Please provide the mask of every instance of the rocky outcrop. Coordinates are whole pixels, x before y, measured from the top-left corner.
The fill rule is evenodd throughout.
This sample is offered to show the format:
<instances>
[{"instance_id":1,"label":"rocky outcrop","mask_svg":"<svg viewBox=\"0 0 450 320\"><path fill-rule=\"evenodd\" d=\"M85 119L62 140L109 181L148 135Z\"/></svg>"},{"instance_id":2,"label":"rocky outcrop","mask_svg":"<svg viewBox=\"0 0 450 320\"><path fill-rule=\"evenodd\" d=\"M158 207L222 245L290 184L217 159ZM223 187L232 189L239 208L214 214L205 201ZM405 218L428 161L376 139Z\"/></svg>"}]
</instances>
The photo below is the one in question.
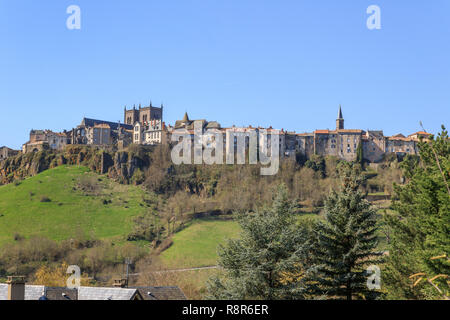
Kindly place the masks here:
<instances>
[{"instance_id":1,"label":"rocky outcrop","mask_svg":"<svg viewBox=\"0 0 450 320\"><path fill-rule=\"evenodd\" d=\"M0 162L0 184L6 184L35 175L47 169L63 165L81 165L89 167L91 170L100 174L106 174L111 178L123 183L130 183L135 173L139 171L141 172L147 169L150 163L150 159L149 154L152 149L137 146L133 146L133 150L125 151L104 150L96 147L82 146L73 145L67 147L63 151L47 150L32 153L22 154L12 157Z\"/></svg>"}]
</instances>

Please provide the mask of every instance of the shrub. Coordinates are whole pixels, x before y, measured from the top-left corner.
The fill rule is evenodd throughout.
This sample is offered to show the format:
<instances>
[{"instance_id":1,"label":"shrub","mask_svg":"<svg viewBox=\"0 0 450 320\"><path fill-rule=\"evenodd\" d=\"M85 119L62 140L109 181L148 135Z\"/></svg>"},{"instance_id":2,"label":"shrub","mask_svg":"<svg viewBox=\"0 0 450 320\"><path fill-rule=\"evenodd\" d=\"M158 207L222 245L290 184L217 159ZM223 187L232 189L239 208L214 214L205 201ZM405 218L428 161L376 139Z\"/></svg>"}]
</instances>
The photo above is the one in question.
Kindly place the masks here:
<instances>
[{"instance_id":1,"label":"shrub","mask_svg":"<svg viewBox=\"0 0 450 320\"><path fill-rule=\"evenodd\" d=\"M24 239L24 237L18 233L15 233L13 236L14 241L20 241Z\"/></svg>"},{"instance_id":2,"label":"shrub","mask_svg":"<svg viewBox=\"0 0 450 320\"><path fill-rule=\"evenodd\" d=\"M47 196L43 195L45 196L41 196L40 202L42 203L46 203L51 202L51 199Z\"/></svg>"}]
</instances>

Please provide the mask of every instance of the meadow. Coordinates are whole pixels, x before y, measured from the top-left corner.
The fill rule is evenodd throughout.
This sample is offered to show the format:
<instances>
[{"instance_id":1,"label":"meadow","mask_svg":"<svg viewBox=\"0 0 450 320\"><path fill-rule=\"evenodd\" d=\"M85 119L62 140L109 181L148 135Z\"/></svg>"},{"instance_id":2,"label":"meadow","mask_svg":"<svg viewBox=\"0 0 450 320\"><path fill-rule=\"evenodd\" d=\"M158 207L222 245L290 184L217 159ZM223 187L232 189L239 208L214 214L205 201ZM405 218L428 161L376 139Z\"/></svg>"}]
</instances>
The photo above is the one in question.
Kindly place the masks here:
<instances>
[{"instance_id":1,"label":"meadow","mask_svg":"<svg viewBox=\"0 0 450 320\"><path fill-rule=\"evenodd\" d=\"M90 172L89 168L78 166L62 166L43 172L33 177L0 187L0 246L20 237L44 236L57 241L82 236L93 237L101 239L114 239L123 240L133 227L133 218L146 210L144 200L145 192L142 188L130 185L121 185L103 176Z\"/></svg>"}]
</instances>

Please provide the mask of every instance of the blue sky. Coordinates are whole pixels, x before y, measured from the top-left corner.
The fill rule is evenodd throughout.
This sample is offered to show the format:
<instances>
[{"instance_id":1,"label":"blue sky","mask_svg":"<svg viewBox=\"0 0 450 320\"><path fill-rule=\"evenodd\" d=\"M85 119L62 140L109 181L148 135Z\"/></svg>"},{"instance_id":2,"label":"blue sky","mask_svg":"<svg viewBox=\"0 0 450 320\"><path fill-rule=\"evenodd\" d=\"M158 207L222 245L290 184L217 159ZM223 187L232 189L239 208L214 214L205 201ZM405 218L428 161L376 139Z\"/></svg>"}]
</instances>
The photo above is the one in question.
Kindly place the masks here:
<instances>
[{"instance_id":1,"label":"blue sky","mask_svg":"<svg viewBox=\"0 0 450 320\"><path fill-rule=\"evenodd\" d=\"M302 132L335 127L338 105L342 105L347 128L382 129L386 135L418 132L420 119L428 131L438 132L441 124L448 124L450 108L450 1L312 0L185 0L181 1L123 0L0 0L0 144L18 148L27 141L30 129L50 129L58 131L76 126L84 116L112 121L123 120L123 106L165 103L165 122L172 123L188 111L191 118L203 118L219 121L223 126L238 125L269 126ZM73 3L81 8L81 30L67 30L66 25L66 8ZM381 7L381 30L367 30L367 7L373 3Z\"/></svg>"}]
</instances>

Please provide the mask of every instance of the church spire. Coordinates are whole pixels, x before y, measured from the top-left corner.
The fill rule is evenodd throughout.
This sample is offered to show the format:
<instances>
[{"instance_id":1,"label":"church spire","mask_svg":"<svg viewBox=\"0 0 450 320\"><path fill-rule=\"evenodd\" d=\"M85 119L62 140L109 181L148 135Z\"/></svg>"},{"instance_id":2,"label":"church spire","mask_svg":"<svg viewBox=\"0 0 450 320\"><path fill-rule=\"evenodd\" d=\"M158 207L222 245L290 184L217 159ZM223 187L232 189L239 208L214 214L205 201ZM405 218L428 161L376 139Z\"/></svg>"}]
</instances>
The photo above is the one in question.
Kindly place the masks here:
<instances>
[{"instance_id":1,"label":"church spire","mask_svg":"<svg viewBox=\"0 0 450 320\"><path fill-rule=\"evenodd\" d=\"M342 105L339 105L338 118L339 119L343 119L342 111L341 106Z\"/></svg>"},{"instance_id":2,"label":"church spire","mask_svg":"<svg viewBox=\"0 0 450 320\"><path fill-rule=\"evenodd\" d=\"M185 124L186 123L189 122L189 118L187 112L185 112L185 114L182 120Z\"/></svg>"},{"instance_id":3,"label":"church spire","mask_svg":"<svg viewBox=\"0 0 450 320\"><path fill-rule=\"evenodd\" d=\"M336 121L336 130L343 130L344 128L344 118L343 118L341 105L339 105L338 117Z\"/></svg>"}]
</instances>

